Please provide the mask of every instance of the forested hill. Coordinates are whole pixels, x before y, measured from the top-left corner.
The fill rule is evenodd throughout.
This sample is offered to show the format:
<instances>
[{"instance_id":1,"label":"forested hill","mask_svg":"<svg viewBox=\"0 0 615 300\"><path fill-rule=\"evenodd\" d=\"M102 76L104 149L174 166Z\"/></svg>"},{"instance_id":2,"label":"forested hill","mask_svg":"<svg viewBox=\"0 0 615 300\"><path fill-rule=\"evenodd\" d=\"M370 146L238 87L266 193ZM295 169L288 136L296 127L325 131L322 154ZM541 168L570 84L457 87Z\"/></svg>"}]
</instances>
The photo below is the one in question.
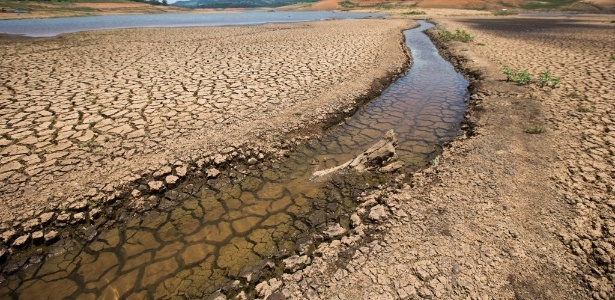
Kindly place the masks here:
<instances>
[{"instance_id":1,"label":"forested hill","mask_svg":"<svg viewBox=\"0 0 615 300\"><path fill-rule=\"evenodd\" d=\"M267 7L276 7L295 4L299 3L312 2L317 2L317 0L186 0L184 1L178 1L172 4L178 6L194 8L244 8Z\"/></svg>"}]
</instances>

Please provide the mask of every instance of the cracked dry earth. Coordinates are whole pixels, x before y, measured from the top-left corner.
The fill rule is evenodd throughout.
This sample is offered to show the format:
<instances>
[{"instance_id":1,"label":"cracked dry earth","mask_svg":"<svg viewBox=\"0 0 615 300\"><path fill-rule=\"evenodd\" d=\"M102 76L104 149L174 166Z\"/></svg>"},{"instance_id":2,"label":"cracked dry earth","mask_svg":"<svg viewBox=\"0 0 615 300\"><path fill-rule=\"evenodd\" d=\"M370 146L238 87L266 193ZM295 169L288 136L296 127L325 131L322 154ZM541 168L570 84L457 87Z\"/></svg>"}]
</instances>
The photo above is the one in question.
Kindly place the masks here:
<instances>
[{"instance_id":1,"label":"cracked dry earth","mask_svg":"<svg viewBox=\"0 0 615 300\"><path fill-rule=\"evenodd\" d=\"M275 136L325 121L329 114L352 107L355 99L369 92L373 80L400 72L407 58L401 48L401 31L409 25L408 20L333 20L312 23L268 25L245 27L136 29L76 33L45 39L11 39L1 44L0 101L0 230L11 233L2 235L3 243L10 245L18 231L40 226L42 219L38 216L45 211L55 211L86 198L95 202L105 200L121 186L158 171L169 165L182 166L201 158L208 158L227 146L256 145L266 150L276 143ZM53 222L53 215L45 215L45 222Z\"/></svg>"},{"instance_id":2,"label":"cracked dry earth","mask_svg":"<svg viewBox=\"0 0 615 300\"><path fill-rule=\"evenodd\" d=\"M615 299L615 216L614 105L613 50L615 25L601 15L543 19L518 16L507 18L437 19L438 23L450 30L462 27L476 37L473 44L449 43L451 51L466 60L465 67L481 71L483 78L475 87L473 98L475 106L468 118L475 124L475 136L454 142L439 159L437 165L414 175L409 185L399 189L390 189L372 197L386 207L389 218L383 222L370 225L376 232L376 238L355 251L348 239L321 246L311 264L303 270L282 276L281 294L293 299L538 299ZM499 71L504 66L527 70L534 74L547 70L563 79L561 86L553 90L535 85L519 86L506 82ZM523 133L530 126L542 126L546 131L540 135Z\"/></svg>"}]
</instances>

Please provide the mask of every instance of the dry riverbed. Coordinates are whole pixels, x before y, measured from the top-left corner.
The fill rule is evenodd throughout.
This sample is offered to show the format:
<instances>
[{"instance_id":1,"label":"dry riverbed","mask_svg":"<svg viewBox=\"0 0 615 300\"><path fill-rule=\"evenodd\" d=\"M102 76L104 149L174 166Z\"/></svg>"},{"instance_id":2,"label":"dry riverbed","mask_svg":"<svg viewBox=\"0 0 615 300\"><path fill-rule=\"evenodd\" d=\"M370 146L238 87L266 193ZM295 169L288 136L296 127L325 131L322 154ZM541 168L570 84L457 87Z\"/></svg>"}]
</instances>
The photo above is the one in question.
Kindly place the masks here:
<instances>
[{"instance_id":1,"label":"dry riverbed","mask_svg":"<svg viewBox=\"0 0 615 300\"><path fill-rule=\"evenodd\" d=\"M451 144L431 167L414 175L405 187L384 189L360 199L374 207L358 211L370 222L363 224L357 218L355 233L338 241L321 245L310 265L298 272L282 275L282 281L271 281L259 287L263 294L274 291L293 299L490 299L613 299L615 292L615 218L614 109L613 51L615 26L607 16L586 16L543 19L519 16L504 18L437 18L438 23L452 31L457 28L464 29L476 37L473 43L450 42L444 52L451 55L467 73L479 78L474 82L472 103L467 119L472 126L466 137ZM556 89L537 85L521 86L505 81L499 70L505 66L536 74L547 69L563 81ZM366 227L376 232L362 243L356 240L365 236Z\"/></svg>"},{"instance_id":2,"label":"dry riverbed","mask_svg":"<svg viewBox=\"0 0 615 300\"><path fill-rule=\"evenodd\" d=\"M141 192L132 188L137 181L146 182L149 190L155 193L175 185L195 167L212 166L207 175L216 176L215 167L232 160L254 163L271 155L280 155L279 149L292 143L283 138L290 132L318 133L318 127L340 113L354 109L356 100L366 97L384 81L403 70L408 57L403 49L401 31L413 24L405 20L334 20L310 23L266 25L246 27L138 29L87 32L42 39L8 39L2 45L0 113L0 220L0 238L3 257L7 247L25 248L29 243L55 239L57 232L51 228L94 221L105 206L118 200L138 206L144 204Z\"/></svg>"},{"instance_id":3,"label":"dry riverbed","mask_svg":"<svg viewBox=\"0 0 615 300\"><path fill-rule=\"evenodd\" d=\"M608 16L581 16L557 18L462 16L465 12L454 12L455 17L437 14L436 22L452 31L461 27L476 37L473 43L449 42L442 51L473 79L471 104L467 117L467 135L452 143L430 168L414 174L400 174L396 184L361 196L356 216L350 217L354 228L338 240L320 245L311 258L293 256L284 261L288 273L256 285L256 294L268 299L454 299L458 298L551 299L612 299L615 295L615 211L614 112L613 50L615 25ZM328 120L331 114L352 108L355 100L368 93L374 78L384 78L399 71L406 57L400 49L400 30L412 24L401 20L353 20L236 28L123 30L75 34L52 39L13 40L3 45L3 72L2 111L2 210L4 243L8 246L48 224L62 225L96 216L97 205L117 199L140 202L138 190L131 195L131 182L147 180L152 191L171 187L195 165L215 167L231 159L254 163L276 153L284 144L280 137ZM520 86L505 81L499 70L505 66L537 74L545 69L563 80L558 87Z\"/></svg>"}]
</instances>

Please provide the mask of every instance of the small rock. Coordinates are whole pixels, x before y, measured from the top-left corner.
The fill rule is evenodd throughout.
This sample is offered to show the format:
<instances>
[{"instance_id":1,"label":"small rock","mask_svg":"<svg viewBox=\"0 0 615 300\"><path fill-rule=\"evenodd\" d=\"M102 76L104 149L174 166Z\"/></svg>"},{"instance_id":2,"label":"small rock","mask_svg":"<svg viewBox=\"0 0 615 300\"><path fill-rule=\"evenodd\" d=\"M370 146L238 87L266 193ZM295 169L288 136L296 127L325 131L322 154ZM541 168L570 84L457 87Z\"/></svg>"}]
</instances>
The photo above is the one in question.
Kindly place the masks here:
<instances>
[{"instance_id":1,"label":"small rock","mask_svg":"<svg viewBox=\"0 0 615 300\"><path fill-rule=\"evenodd\" d=\"M57 240L59 235L57 231L53 230L48 232L44 235L44 240L46 244L48 244L52 243Z\"/></svg>"},{"instance_id":2,"label":"small rock","mask_svg":"<svg viewBox=\"0 0 615 300\"><path fill-rule=\"evenodd\" d=\"M323 232L328 238L333 239L343 235L348 231L336 222L335 224L331 225Z\"/></svg>"},{"instance_id":3,"label":"small rock","mask_svg":"<svg viewBox=\"0 0 615 300\"><path fill-rule=\"evenodd\" d=\"M69 221L71 215L68 213L62 213L64 214L60 214L56 219L57 223L58 222L64 223Z\"/></svg>"},{"instance_id":4,"label":"small rock","mask_svg":"<svg viewBox=\"0 0 615 300\"><path fill-rule=\"evenodd\" d=\"M358 215L357 213L353 213L350 218L351 221L354 228L355 227L360 226L362 223L361 219Z\"/></svg>"},{"instance_id":5,"label":"small rock","mask_svg":"<svg viewBox=\"0 0 615 300\"><path fill-rule=\"evenodd\" d=\"M169 175L165 178L165 182L169 185L173 185L176 184L179 179L180 178L174 175Z\"/></svg>"},{"instance_id":6,"label":"small rock","mask_svg":"<svg viewBox=\"0 0 615 300\"><path fill-rule=\"evenodd\" d=\"M296 271L301 269L306 265L310 263L310 259L308 256L304 255L302 256L294 255L284 260L283 261L283 262L285 266L285 271L292 273L296 272Z\"/></svg>"},{"instance_id":7,"label":"small rock","mask_svg":"<svg viewBox=\"0 0 615 300\"><path fill-rule=\"evenodd\" d=\"M94 208L89 212L89 216L92 220L97 218L101 215L102 211L100 208Z\"/></svg>"},{"instance_id":8,"label":"small rock","mask_svg":"<svg viewBox=\"0 0 615 300\"><path fill-rule=\"evenodd\" d=\"M51 221L55 214L54 212L48 212L40 215L40 221L42 225L46 225L47 224Z\"/></svg>"},{"instance_id":9,"label":"small rock","mask_svg":"<svg viewBox=\"0 0 615 300\"><path fill-rule=\"evenodd\" d=\"M94 188L90 188L85 194L85 196L89 197L93 197L97 195L98 191L98 189Z\"/></svg>"},{"instance_id":10,"label":"small rock","mask_svg":"<svg viewBox=\"0 0 615 300\"><path fill-rule=\"evenodd\" d=\"M245 292L246 291L241 291L240 293L235 296L234 300L247 300L249 299Z\"/></svg>"},{"instance_id":11,"label":"small rock","mask_svg":"<svg viewBox=\"0 0 615 300\"><path fill-rule=\"evenodd\" d=\"M39 219L37 218L33 219L32 219L27 222L23 224L23 227L24 231L30 231L34 228L38 227L41 223Z\"/></svg>"},{"instance_id":12,"label":"small rock","mask_svg":"<svg viewBox=\"0 0 615 300\"><path fill-rule=\"evenodd\" d=\"M84 201L78 201L70 205L69 208L74 211L84 211L87 207L88 204L86 200L82 200Z\"/></svg>"},{"instance_id":13,"label":"small rock","mask_svg":"<svg viewBox=\"0 0 615 300\"><path fill-rule=\"evenodd\" d=\"M8 230L4 232L0 236L0 240L8 244L8 242L12 240L17 234L14 230Z\"/></svg>"},{"instance_id":14,"label":"small rock","mask_svg":"<svg viewBox=\"0 0 615 300\"><path fill-rule=\"evenodd\" d=\"M172 168L170 166L166 166L157 171L153 174L154 177L159 178L166 175L170 174L172 172Z\"/></svg>"},{"instance_id":15,"label":"small rock","mask_svg":"<svg viewBox=\"0 0 615 300\"><path fill-rule=\"evenodd\" d=\"M381 168L380 169L379 171L383 173L390 173L398 170L403 167L403 162L399 161L395 161L397 162L394 162Z\"/></svg>"},{"instance_id":16,"label":"small rock","mask_svg":"<svg viewBox=\"0 0 615 300\"><path fill-rule=\"evenodd\" d=\"M28 234L21 236L16 239L15 240L12 245L13 248L23 248L27 245L30 240L30 235Z\"/></svg>"},{"instance_id":17,"label":"small rock","mask_svg":"<svg viewBox=\"0 0 615 300\"><path fill-rule=\"evenodd\" d=\"M209 168L211 169L207 169L206 172L208 178L215 178L219 176L220 172L220 171L214 168Z\"/></svg>"},{"instance_id":18,"label":"small rock","mask_svg":"<svg viewBox=\"0 0 615 300\"><path fill-rule=\"evenodd\" d=\"M32 239L34 244L38 245L44 242L44 236L43 231L37 231L32 234Z\"/></svg>"},{"instance_id":19,"label":"small rock","mask_svg":"<svg viewBox=\"0 0 615 300\"><path fill-rule=\"evenodd\" d=\"M161 181L151 181L147 183L150 190L156 192L160 191L164 189L164 183Z\"/></svg>"},{"instance_id":20,"label":"small rock","mask_svg":"<svg viewBox=\"0 0 615 300\"><path fill-rule=\"evenodd\" d=\"M85 214L84 212L80 212L73 215L73 220L76 222L82 222L86 220Z\"/></svg>"},{"instance_id":21,"label":"small rock","mask_svg":"<svg viewBox=\"0 0 615 300\"><path fill-rule=\"evenodd\" d=\"M247 165L253 165L257 163L259 161L256 158L252 157L253 158L248 159L247 163L249 164Z\"/></svg>"},{"instance_id":22,"label":"small rock","mask_svg":"<svg viewBox=\"0 0 615 300\"><path fill-rule=\"evenodd\" d=\"M177 176L182 177L186 176L188 170L187 166L180 166L182 167L177 167L175 170Z\"/></svg>"},{"instance_id":23,"label":"small rock","mask_svg":"<svg viewBox=\"0 0 615 300\"><path fill-rule=\"evenodd\" d=\"M264 282L262 282L255 287L255 290L258 295L266 299L269 296L282 286L283 283L276 278L273 278L268 281Z\"/></svg>"},{"instance_id":24,"label":"small rock","mask_svg":"<svg viewBox=\"0 0 615 300\"><path fill-rule=\"evenodd\" d=\"M141 192L141 191L137 189L133 189L131 193L131 196L135 198L140 197L142 193Z\"/></svg>"},{"instance_id":25,"label":"small rock","mask_svg":"<svg viewBox=\"0 0 615 300\"><path fill-rule=\"evenodd\" d=\"M213 158L213 160L214 164L219 165L221 165L226 162L227 159L226 156L224 156L220 154L216 154Z\"/></svg>"},{"instance_id":26,"label":"small rock","mask_svg":"<svg viewBox=\"0 0 615 300\"><path fill-rule=\"evenodd\" d=\"M382 205L377 205L373 207L372 207L368 216L371 220L376 221L380 221L386 217L387 215L387 213L385 207Z\"/></svg>"}]
</instances>

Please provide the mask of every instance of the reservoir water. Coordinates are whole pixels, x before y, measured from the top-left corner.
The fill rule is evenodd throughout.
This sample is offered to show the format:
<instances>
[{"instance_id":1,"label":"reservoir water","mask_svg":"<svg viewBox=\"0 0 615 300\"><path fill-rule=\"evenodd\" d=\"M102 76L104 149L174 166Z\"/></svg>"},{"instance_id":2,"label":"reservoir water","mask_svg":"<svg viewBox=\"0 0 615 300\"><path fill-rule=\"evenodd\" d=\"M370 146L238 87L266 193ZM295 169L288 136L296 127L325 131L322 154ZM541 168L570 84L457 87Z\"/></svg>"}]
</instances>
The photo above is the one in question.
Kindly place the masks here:
<instances>
[{"instance_id":1,"label":"reservoir water","mask_svg":"<svg viewBox=\"0 0 615 300\"><path fill-rule=\"evenodd\" d=\"M249 11L251 12L192 14L155 14L133 15L117 15L82 17L14 20L0 20L0 33L29 36L30 37L49 37L67 33L84 31L127 28L160 27L183 27L206 26L253 25L268 23L303 22L330 19L350 19L383 17L383 14L356 13L342 13L331 11L299 12L276 11L272 12L258 11Z\"/></svg>"},{"instance_id":2,"label":"reservoir water","mask_svg":"<svg viewBox=\"0 0 615 300\"><path fill-rule=\"evenodd\" d=\"M329 130L326 136L299 148L286 159L254 168L238 169L235 175L217 180L191 178L176 190L166 193L164 197L180 204L171 210L155 210L143 216L132 217L102 233L92 242L82 246L78 243L40 258L41 262L0 279L0 299L137 299L204 298L227 285L247 286L251 283L245 275L257 269L270 268L270 275L280 270L268 262L297 253L319 239L320 232L335 222L347 228L353 200L333 187L310 181L311 174L316 170L338 165L357 155L380 139L388 130L394 129L399 140L398 155L409 170L423 166L438 153L438 146L459 136L465 108L468 83L451 65L439 55L437 49L423 31L433 25L419 20L420 27L405 31L406 42L413 58L413 64L408 74L398 79L377 98L339 125Z\"/></svg>"}]
</instances>

